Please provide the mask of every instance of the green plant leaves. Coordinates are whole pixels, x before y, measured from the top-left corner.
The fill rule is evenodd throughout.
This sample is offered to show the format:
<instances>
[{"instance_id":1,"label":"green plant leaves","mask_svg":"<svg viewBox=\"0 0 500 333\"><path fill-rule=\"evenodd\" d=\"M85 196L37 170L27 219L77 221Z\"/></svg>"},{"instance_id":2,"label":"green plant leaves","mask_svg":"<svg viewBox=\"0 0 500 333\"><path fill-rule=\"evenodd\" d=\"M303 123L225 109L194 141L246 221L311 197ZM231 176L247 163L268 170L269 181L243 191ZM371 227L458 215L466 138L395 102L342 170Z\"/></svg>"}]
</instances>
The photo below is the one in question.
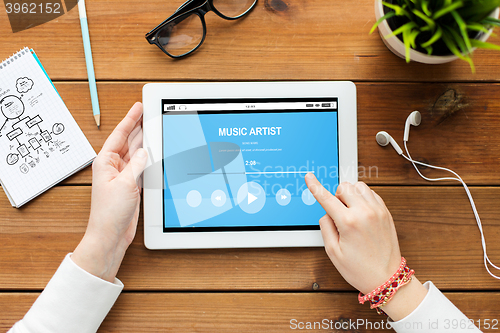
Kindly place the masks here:
<instances>
[{"instance_id":1,"label":"green plant leaves","mask_svg":"<svg viewBox=\"0 0 500 333\"><path fill-rule=\"evenodd\" d=\"M411 11L418 17L425 21L431 30L433 30L436 26L434 19L430 18L420 11L415 9Z\"/></svg>"},{"instance_id":2,"label":"green plant leaves","mask_svg":"<svg viewBox=\"0 0 500 333\"><path fill-rule=\"evenodd\" d=\"M462 1L457 1L435 12L432 17L435 21L436 20L449 13L463 6L464 5Z\"/></svg>"},{"instance_id":3,"label":"green plant leaves","mask_svg":"<svg viewBox=\"0 0 500 333\"><path fill-rule=\"evenodd\" d=\"M383 16L379 19L377 21L372 27L369 33L370 34L372 34L381 22L396 15L395 12L390 12Z\"/></svg>"},{"instance_id":4,"label":"green plant leaves","mask_svg":"<svg viewBox=\"0 0 500 333\"><path fill-rule=\"evenodd\" d=\"M467 25L456 11L451 11L451 13L457 23L463 38L463 42L464 42L467 49L467 52L472 52L472 48L469 37L468 36Z\"/></svg>"},{"instance_id":5,"label":"green plant leaves","mask_svg":"<svg viewBox=\"0 0 500 333\"><path fill-rule=\"evenodd\" d=\"M417 26L415 22L409 22L404 25L393 31L392 33L385 36L383 37L386 38L390 38L394 36L396 36L402 33L408 33L412 30L411 29Z\"/></svg>"},{"instance_id":6,"label":"green plant leaves","mask_svg":"<svg viewBox=\"0 0 500 333\"><path fill-rule=\"evenodd\" d=\"M465 54L466 50L465 44L456 31L452 29L446 28L443 32L442 38L445 43L452 53L459 58L469 63L472 73L475 73L475 68L471 58L469 54Z\"/></svg>"},{"instance_id":7,"label":"green plant leaves","mask_svg":"<svg viewBox=\"0 0 500 333\"><path fill-rule=\"evenodd\" d=\"M383 6L389 9L384 16L377 21L370 30L370 34L385 20L397 17L403 23L390 34L383 37L389 38L400 36L405 47L405 61L410 62L410 49L427 52L430 56L438 48L446 48L457 57L468 62L473 73L475 71L471 56L474 48L482 48L500 51L500 46L474 39L480 33L489 33L489 29L500 25L500 19L489 17L493 10L500 6L500 0L394 0L390 2L382 1Z\"/></svg>"},{"instance_id":8,"label":"green plant leaves","mask_svg":"<svg viewBox=\"0 0 500 333\"><path fill-rule=\"evenodd\" d=\"M472 24L467 24L467 29L470 31L475 31L479 32L488 33L489 31L489 30L485 28L483 24L475 23L470 23Z\"/></svg>"},{"instance_id":9,"label":"green plant leaves","mask_svg":"<svg viewBox=\"0 0 500 333\"><path fill-rule=\"evenodd\" d=\"M432 15L432 13L430 9L429 8L429 2L428 0L424 0L422 1L421 2L421 8L425 15L428 15L426 16L431 17Z\"/></svg>"},{"instance_id":10,"label":"green plant leaves","mask_svg":"<svg viewBox=\"0 0 500 333\"><path fill-rule=\"evenodd\" d=\"M406 5L401 5L403 6L398 5L394 5L394 4L383 1L382 0L382 4L387 7L391 9L399 16L405 16L410 17L408 12L405 9Z\"/></svg>"},{"instance_id":11,"label":"green plant leaves","mask_svg":"<svg viewBox=\"0 0 500 333\"><path fill-rule=\"evenodd\" d=\"M430 46L441 38L442 34L442 28L438 26L435 33L432 36L427 42L421 44L421 47L426 48Z\"/></svg>"},{"instance_id":12,"label":"green plant leaves","mask_svg":"<svg viewBox=\"0 0 500 333\"><path fill-rule=\"evenodd\" d=\"M500 26L500 20L492 17L487 17L479 22L478 24L485 26L491 25L492 26Z\"/></svg>"},{"instance_id":13,"label":"green plant leaves","mask_svg":"<svg viewBox=\"0 0 500 333\"><path fill-rule=\"evenodd\" d=\"M468 0L469 5L459 10L459 14L467 20L465 21L476 22L481 21L487 17L495 9L500 6L500 0Z\"/></svg>"},{"instance_id":14,"label":"green plant leaves","mask_svg":"<svg viewBox=\"0 0 500 333\"><path fill-rule=\"evenodd\" d=\"M485 42L478 40L472 39L471 42L473 47L482 48L487 49L496 50L500 51L500 46L491 43Z\"/></svg>"}]
</instances>

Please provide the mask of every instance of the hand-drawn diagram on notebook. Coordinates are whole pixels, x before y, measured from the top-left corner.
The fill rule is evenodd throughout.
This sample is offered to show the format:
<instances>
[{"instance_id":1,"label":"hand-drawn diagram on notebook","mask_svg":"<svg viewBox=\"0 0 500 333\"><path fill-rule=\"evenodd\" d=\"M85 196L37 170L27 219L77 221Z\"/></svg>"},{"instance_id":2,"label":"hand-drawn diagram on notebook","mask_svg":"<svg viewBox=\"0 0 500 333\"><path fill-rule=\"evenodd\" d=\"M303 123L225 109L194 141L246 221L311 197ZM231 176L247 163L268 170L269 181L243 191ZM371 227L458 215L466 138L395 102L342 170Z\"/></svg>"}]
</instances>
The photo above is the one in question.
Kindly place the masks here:
<instances>
[{"instance_id":1,"label":"hand-drawn diagram on notebook","mask_svg":"<svg viewBox=\"0 0 500 333\"><path fill-rule=\"evenodd\" d=\"M0 183L13 207L19 207L58 183L90 164L97 155L65 104L33 50L25 48L0 62Z\"/></svg>"},{"instance_id":2,"label":"hand-drawn diagram on notebook","mask_svg":"<svg viewBox=\"0 0 500 333\"><path fill-rule=\"evenodd\" d=\"M26 98L25 94L32 89L35 84L32 79L25 77L21 77L16 80L16 88L18 95L9 95L0 98L0 110L5 119L0 128L0 138L5 136L8 140L8 149L9 153L5 157L8 165L18 167L21 173L25 174L29 172L30 168L34 168L45 159L49 159L52 154L64 154L70 149L70 145L59 137L65 130L64 124L60 123L54 123L50 124L43 120L41 114L29 114L26 110L25 103L27 103L32 107L39 103L39 99L43 97L43 93Z\"/></svg>"}]
</instances>

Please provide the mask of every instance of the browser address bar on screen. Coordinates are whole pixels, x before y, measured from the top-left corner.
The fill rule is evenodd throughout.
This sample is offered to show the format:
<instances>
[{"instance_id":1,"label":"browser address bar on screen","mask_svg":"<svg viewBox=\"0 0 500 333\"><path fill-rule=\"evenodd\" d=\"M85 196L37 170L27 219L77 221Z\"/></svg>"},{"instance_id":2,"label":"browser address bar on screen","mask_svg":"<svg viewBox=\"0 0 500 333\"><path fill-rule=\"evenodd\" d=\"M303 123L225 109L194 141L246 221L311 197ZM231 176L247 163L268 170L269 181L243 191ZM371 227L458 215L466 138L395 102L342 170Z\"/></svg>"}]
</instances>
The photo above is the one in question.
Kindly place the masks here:
<instances>
[{"instance_id":1,"label":"browser address bar on screen","mask_svg":"<svg viewBox=\"0 0 500 333\"><path fill-rule=\"evenodd\" d=\"M270 102L264 103L231 103L209 104L163 104L163 112L174 111L184 111L188 112L201 111L220 111L229 110L233 111L248 110L286 110L309 109L313 110L316 109L337 109L337 101L326 102L322 101L323 102L294 102L274 103Z\"/></svg>"}]
</instances>

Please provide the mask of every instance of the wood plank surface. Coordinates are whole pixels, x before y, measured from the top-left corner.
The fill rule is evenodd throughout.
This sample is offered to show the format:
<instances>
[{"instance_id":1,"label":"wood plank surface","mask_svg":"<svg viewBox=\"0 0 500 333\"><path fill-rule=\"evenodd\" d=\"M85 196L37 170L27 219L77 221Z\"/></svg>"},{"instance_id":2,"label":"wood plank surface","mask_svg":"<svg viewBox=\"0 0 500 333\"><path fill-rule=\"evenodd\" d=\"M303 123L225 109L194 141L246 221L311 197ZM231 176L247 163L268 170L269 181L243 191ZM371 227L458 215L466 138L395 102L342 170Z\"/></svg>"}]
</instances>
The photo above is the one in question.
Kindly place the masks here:
<instances>
[{"instance_id":1,"label":"wood plank surface","mask_svg":"<svg viewBox=\"0 0 500 333\"><path fill-rule=\"evenodd\" d=\"M352 290L333 267L322 248L232 249L148 251L143 244L142 220L136 238L128 251L118 275L128 290L267 291ZM464 191L458 187L399 187L373 187L385 200L394 217L403 254L422 281L431 280L440 288L447 290L499 290L498 282L487 274L483 265L479 233ZM0 290L42 290L66 254L74 249L85 231L90 205L90 186L63 186L54 188L19 210L9 207L6 197L0 198ZM490 259L496 264L500 263L500 243L496 241L500 236L500 207L497 203L500 193L500 187L478 187L471 190L483 221Z\"/></svg>"},{"instance_id":2,"label":"wood plank surface","mask_svg":"<svg viewBox=\"0 0 500 333\"><path fill-rule=\"evenodd\" d=\"M430 185L416 174L410 163L400 157L389 147L379 147L375 141L375 134L381 130L388 131L402 146L402 137L406 118L411 111L419 109L422 113L422 123L418 128L412 127L409 144L410 149L414 158L428 163L451 168L460 174L468 184L485 185L500 185L500 175L497 171L500 160L500 137L497 132L500 122L500 84L438 84L358 83L358 123L359 173L360 179L372 185L379 184L389 184L400 185L415 184ZM101 108L102 126L98 131L93 118L87 83L70 83L64 82L55 84L63 99L96 151L100 150L104 141L135 101L142 101L142 87L145 83L104 83L98 84ZM66 181L65 184L91 184L91 169L87 168ZM438 177L444 173L425 170L426 175Z\"/></svg>"},{"instance_id":3,"label":"wood plank surface","mask_svg":"<svg viewBox=\"0 0 500 333\"><path fill-rule=\"evenodd\" d=\"M78 12L76 8L51 22L13 34L6 13L0 4L0 59L4 59L26 45L34 49L76 120L97 152L113 129L136 100L142 100L142 87L146 82L187 81L349 80L357 83L358 111L359 176L384 198L394 217L402 252L421 281L431 280L473 320L500 319L499 284L485 272L478 228L464 191L458 184L447 182L434 186L420 179L410 164L388 147L379 147L374 140L377 131L386 130L401 144L405 119L412 110L422 111L422 125L411 129L409 146L415 159L456 170L470 186L483 224L490 259L498 265L500 261L500 204L500 175L497 170L500 159L500 52L479 50L474 53L477 74L472 74L467 63L458 61L442 65L407 64L388 50L377 33L367 34L374 22L374 0L342 1L260 0L252 13L238 21L226 21L211 13L206 14L208 34L204 44L193 56L180 60L172 60L144 39L145 34L171 14L183 1L86 0L88 20L101 109L101 129L96 128L92 113ZM291 318L302 322L363 320L376 323L386 319L357 303L355 290L343 280L321 248L232 249L149 251L143 245L143 223L141 214L137 235L126 256L118 276L127 287L98 332L222 332L289 331ZM19 209L12 208L4 194L0 195L0 331L5 331L24 315L49 280L66 254L74 249L85 232L90 207L91 171L90 166ZM325 331L370 332L390 331L363 327L355 330L330 329ZM436 177L444 174L424 169L427 175ZM498 34L488 40L500 45Z\"/></svg>"},{"instance_id":4,"label":"wood plank surface","mask_svg":"<svg viewBox=\"0 0 500 333\"><path fill-rule=\"evenodd\" d=\"M473 55L478 73L472 74L468 64L461 60L442 65L407 64L385 47L378 33L367 34L375 21L374 0L344 1L260 0L254 11L244 18L236 21L226 21L212 13L206 14L207 36L204 45L191 57L180 60L173 60L145 40L144 35L174 12L183 0L170 1L90 0L86 4L96 75L98 80L327 80L386 81L498 81L500 77L500 52L479 50ZM85 80L87 76L77 8L67 14L45 24L13 34L5 11L0 10L0 39L5 47L0 48L0 59L5 58L24 46L29 46L35 49L52 79L59 80ZM500 35L489 39L494 43L500 43Z\"/></svg>"},{"instance_id":5,"label":"wood plank surface","mask_svg":"<svg viewBox=\"0 0 500 333\"><path fill-rule=\"evenodd\" d=\"M331 332L394 332L389 329L381 329L386 327L386 317L378 315L366 305L358 305L356 293L319 293L202 293L125 293L121 295L98 331L102 333L109 332L289 332L293 327L302 332L324 331ZM500 321L500 304L497 300L500 293L446 293L447 297L463 311L469 318L482 325L486 318L490 324ZM33 293L0 293L0 307L3 311L0 320L0 330L4 331L8 329L24 315L39 294ZM314 322L326 324L321 331L318 323L315 330L298 329L300 322L302 327L307 327L308 321L313 328ZM442 329L446 325L445 318L441 318L438 323ZM430 323L426 321L421 324L424 332ZM482 326L483 332L497 332L493 328L485 331Z\"/></svg>"}]
</instances>

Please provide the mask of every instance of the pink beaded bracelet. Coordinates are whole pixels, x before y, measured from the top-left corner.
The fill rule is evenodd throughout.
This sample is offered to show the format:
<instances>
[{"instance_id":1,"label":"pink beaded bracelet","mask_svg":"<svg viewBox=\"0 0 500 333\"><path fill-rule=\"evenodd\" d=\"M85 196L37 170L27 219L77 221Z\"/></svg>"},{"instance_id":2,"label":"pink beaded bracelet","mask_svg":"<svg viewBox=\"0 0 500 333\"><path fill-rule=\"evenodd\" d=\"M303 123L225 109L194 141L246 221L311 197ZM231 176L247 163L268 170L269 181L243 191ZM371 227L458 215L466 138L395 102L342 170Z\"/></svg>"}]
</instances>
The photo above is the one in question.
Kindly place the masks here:
<instances>
[{"instance_id":1,"label":"pink beaded bracelet","mask_svg":"<svg viewBox=\"0 0 500 333\"><path fill-rule=\"evenodd\" d=\"M399 268L393 276L383 284L375 289L371 292L365 295L360 292L358 298L360 304L364 304L368 300L371 304L370 308L372 309L376 308L379 314L386 314L380 308L390 301L399 289L410 282L415 272L407 266L406 259L402 257L401 263Z\"/></svg>"}]
</instances>

